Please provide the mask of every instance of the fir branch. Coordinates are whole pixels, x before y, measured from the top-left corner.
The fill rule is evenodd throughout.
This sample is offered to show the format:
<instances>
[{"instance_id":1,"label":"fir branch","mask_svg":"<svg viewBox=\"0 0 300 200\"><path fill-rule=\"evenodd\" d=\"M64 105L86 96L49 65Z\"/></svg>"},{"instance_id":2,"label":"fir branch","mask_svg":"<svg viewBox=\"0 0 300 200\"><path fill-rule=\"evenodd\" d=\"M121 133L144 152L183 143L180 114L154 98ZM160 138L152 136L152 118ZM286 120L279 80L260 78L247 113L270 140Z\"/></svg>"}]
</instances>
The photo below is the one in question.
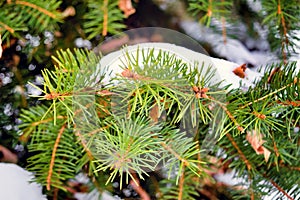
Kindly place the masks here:
<instances>
[{"instance_id":1,"label":"fir branch","mask_svg":"<svg viewBox=\"0 0 300 200\"><path fill-rule=\"evenodd\" d=\"M210 96L207 97L212 100L214 102L218 104L225 112L229 118L233 123L236 127L238 131L243 133L244 131L244 129L239 123L234 116L223 103L217 100ZM225 134L226 136L226 131L225 128L221 134L221 139Z\"/></svg>"},{"instance_id":2,"label":"fir branch","mask_svg":"<svg viewBox=\"0 0 300 200\"><path fill-rule=\"evenodd\" d=\"M293 51L296 44L291 40L299 40L299 38L292 36L294 30L298 30L299 26L298 22L300 14L299 12L298 1L293 0L289 1L274 0L272 1L262 1L262 5L265 12L264 20L261 23L269 25L269 41L271 45L272 50L278 50L279 46L281 50L280 53L285 64L292 48ZM277 36L281 36L280 37L279 41Z\"/></svg>"},{"instance_id":3,"label":"fir branch","mask_svg":"<svg viewBox=\"0 0 300 200\"><path fill-rule=\"evenodd\" d=\"M28 27L24 24L24 18L19 13L13 12L10 10L12 9L5 6L4 5L1 9L0 7L0 32L3 41L7 41L10 37L12 35L15 37L21 37L19 33L19 32L28 31Z\"/></svg>"},{"instance_id":4,"label":"fir branch","mask_svg":"<svg viewBox=\"0 0 300 200\"><path fill-rule=\"evenodd\" d=\"M266 99L269 97L270 97L282 91L283 91L289 87L290 87L296 84L297 83L297 79L295 78L293 82L286 85L280 88L279 88L272 92L253 101L246 104L240 107L242 109L247 107L253 104Z\"/></svg>"},{"instance_id":5,"label":"fir branch","mask_svg":"<svg viewBox=\"0 0 300 200\"><path fill-rule=\"evenodd\" d=\"M13 19L15 23L14 23L13 27L17 27L18 32L21 27L28 27L33 28L29 31L35 33L40 33L46 30L58 29L57 23L62 22L62 15L57 10L61 2L56 0L50 0L46 2L42 2L37 0L29 0L25 1L19 0L15 0L17 1L12 1L5 4L5 9L8 11L12 11L5 17L8 18ZM16 18L12 18L15 14Z\"/></svg>"},{"instance_id":6,"label":"fir branch","mask_svg":"<svg viewBox=\"0 0 300 200\"><path fill-rule=\"evenodd\" d=\"M44 124L50 122L54 120L54 117L52 117L50 118L44 119L34 122L31 123L31 126L38 126L42 124ZM63 116L59 115L60 116L56 116L56 119L67 119L67 116Z\"/></svg>"},{"instance_id":7,"label":"fir branch","mask_svg":"<svg viewBox=\"0 0 300 200\"><path fill-rule=\"evenodd\" d=\"M299 100L291 101L292 100L281 101L277 100L277 103L283 105L290 106L290 105L294 107L300 107L300 101Z\"/></svg>"},{"instance_id":8,"label":"fir branch","mask_svg":"<svg viewBox=\"0 0 300 200\"><path fill-rule=\"evenodd\" d=\"M183 200L191 200L198 199L200 196L197 190L195 190L197 184L198 184L195 180L195 176L194 172L189 171L187 168L184 168L184 175L183 173L184 178L181 178L181 182L182 180L184 184L180 184L180 185L176 183L176 180L172 179L166 180L166 179L161 181L160 184L160 190L162 194L160 198L160 199L165 200L170 200L179 199L179 198ZM180 171L180 178L182 174Z\"/></svg>"},{"instance_id":9,"label":"fir branch","mask_svg":"<svg viewBox=\"0 0 300 200\"><path fill-rule=\"evenodd\" d=\"M84 16L84 20L85 20L83 24L84 30L87 35L87 38L90 39L94 38L98 35L102 34L103 37L109 33L114 34L118 34L121 29L125 28L125 25L121 23L124 18L124 16L118 6L118 1L107 0L101 1L94 0L90 0L89 2L88 0L88 10Z\"/></svg>"},{"instance_id":10,"label":"fir branch","mask_svg":"<svg viewBox=\"0 0 300 200\"><path fill-rule=\"evenodd\" d=\"M300 171L300 167L294 167L293 166L289 167L290 169Z\"/></svg>"},{"instance_id":11,"label":"fir branch","mask_svg":"<svg viewBox=\"0 0 300 200\"><path fill-rule=\"evenodd\" d=\"M226 44L227 43L227 39L226 26L226 20L224 16L222 16L221 19L222 25L222 29L223 43ZM224 3L224 0L222 0L222 3Z\"/></svg>"},{"instance_id":12,"label":"fir branch","mask_svg":"<svg viewBox=\"0 0 300 200\"><path fill-rule=\"evenodd\" d=\"M284 50L284 42L286 46L287 44L288 46L289 41L287 35L287 29L285 21L284 14L282 12L282 6L280 0L278 0L277 5L277 13L280 17L281 22L283 29L283 36L285 41L283 42L282 43L282 48L283 60L286 64L287 60L287 56L285 51Z\"/></svg>"},{"instance_id":13,"label":"fir branch","mask_svg":"<svg viewBox=\"0 0 300 200\"><path fill-rule=\"evenodd\" d=\"M226 26L226 21L225 17L222 16L221 18L222 24L222 29L223 43L226 44L227 43L227 39Z\"/></svg>"},{"instance_id":14,"label":"fir branch","mask_svg":"<svg viewBox=\"0 0 300 200\"><path fill-rule=\"evenodd\" d=\"M271 135L273 143L274 151L276 156L279 157L280 154L279 153L276 143L274 139L274 135L272 131Z\"/></svg>"},{"instance_id":15,"label":"fir branch","mask_svg":"<svg viewBox=\"0 0 300 200\"><path fill-rule=\"evenodd\" d=\"M200 22L202 22L206 24L206 26L209 26L213 17L218 18L222 18L220 19L227 17L230 13L230 8L232 7L232 3L231 1L227 1L221 0L223 1L209 0L210 1L204 0L189 0L189 10L194 12L192 13L195 15L200 13L201 15L203 11L205 14L200 18Z\"/></svg>"},{"instance_id":16,"label":"fir branch","mask_svg":"<svg viewBox=\"0 0 300 200\"><path fill-rule=\"evenodd\" d=\"M253 188L253 181L252 176L250 173L248 176L248 181L250 184L250 189L249 187L250 193L250 198L251 200L255 200L255 196Z\"/></svg>"},{"instance_id":17,"label":"fir branch","mask_svg":"<svg viewBox=\"0 0 300 200\"><path fill-rule=\"evenodd\" d=\"M45 9L44 8L30 2L24 1L15 0L17 1L13 2L17 5L21 5L29 7L38 11L50 17L51 18L58 20L59 20L59 19L58 15L51 12Z\"/></svg>"},{"instance_id":18,"label":"fir branch","mask_svg":"<svg viewBox=\"0 0 300 200\"><path fill-rule=\"evenodd\" d=\"M66 127L66 124L63 124L63 125L59 131L59 132L56 139L52 152L52 153L49 169L47 179L47 185L46 187L49 192L51 185L51 181L53 170L54 164L55 162L57 149L62 135Z\"/></svg>"}]
</instances>

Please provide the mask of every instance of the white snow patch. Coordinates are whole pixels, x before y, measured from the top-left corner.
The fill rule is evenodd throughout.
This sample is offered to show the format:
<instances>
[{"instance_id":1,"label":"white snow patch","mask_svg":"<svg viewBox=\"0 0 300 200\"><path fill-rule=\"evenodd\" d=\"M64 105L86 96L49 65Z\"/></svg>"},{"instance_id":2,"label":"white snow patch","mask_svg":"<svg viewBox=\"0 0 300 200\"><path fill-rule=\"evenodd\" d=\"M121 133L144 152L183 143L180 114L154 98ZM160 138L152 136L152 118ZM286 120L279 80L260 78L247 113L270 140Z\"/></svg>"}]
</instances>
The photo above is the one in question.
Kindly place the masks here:
<instances>
[{"instance_id":1,"label":"white snow patch","mask_svg":"<svg viewBox=\"0 0 300 200\"><path fill-rule=\"evenodd\" d=\"M212 65L217 71L217 73L212 81L215 83L223 80L222 86L231 84L230 89L237 88L241 85L244 90L253 85L254 80L261 77L261 74L250 69L246 69L245 74L245 78L242 79L233 73L233 70L240 65L236 63L221 59L210 57L204 54L193 51L183 47L172 44L166 43L144 43L126 47L124 50L120 50L109 54L105 56L101 59L100 64L103 67L108 67L108 70L113 72L111 74L107 73L104 79L104 83L108 83L111 78L116 76L124 70L121 68L122 64L121 60L125 61L124 55L125 51L135 56L138 49L143 49L145 50L154 48L157 52L161 50L175 54L177 56L187 63L193 63L197 62L201 64L204 62L206 66Z\"/></svg>"},{"instance_id":2,"label":"white snow patch","mask_svg":"<svg viewBox=\"0 0 300 200\"><path fill-rule=\"evenodd\" d=\"M42 187L36 183L32 182L34 177L33 174L18 166L14 164L0 163L0 199L7 200L22 200L26 199L35 200L46 200L46 196L42 194Z\"/></svg>"},{"instance_id":3,"label":"white snow patch","mask_svg":"<svg viewBox=\"0 0 300 200\"><path fill-rule=\"evenodd\" d=\"M228 43L224 44L222 36L205 27L197 22L193 21L182 21L180 24L181 28L185 31L185 33L189 35L195 39L201 42L205 42L210 44L218 55L227 59L228 60L238 63L250 63L255 66L259 65L261 63L258 63L249 50L239 41L234 39L228 38L227 37L227 42Z\"/></svg>"}]
</instances>

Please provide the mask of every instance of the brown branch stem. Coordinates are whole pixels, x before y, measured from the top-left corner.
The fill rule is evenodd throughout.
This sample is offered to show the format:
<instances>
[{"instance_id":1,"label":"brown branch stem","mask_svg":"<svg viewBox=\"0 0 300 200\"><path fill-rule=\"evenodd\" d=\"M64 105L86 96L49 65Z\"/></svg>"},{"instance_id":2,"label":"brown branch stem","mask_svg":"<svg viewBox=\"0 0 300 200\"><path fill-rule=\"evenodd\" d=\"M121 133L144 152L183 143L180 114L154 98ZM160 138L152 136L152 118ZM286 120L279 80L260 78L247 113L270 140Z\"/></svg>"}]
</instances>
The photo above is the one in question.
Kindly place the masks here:
<instances>
[{"instance_id":1,"label":"brown branch stem","mask_svg":"<svg viewBox=\"0 0 300 200\"><path fill-rule=\"evenodd\" d=\"M83 136L82 135L78 129L75 133L75 137L76 135L77 137L81 143L84 149L85 150L90 161L94 160L94 158L91 151L90 150L87 146L86 141L85 141Z\"/></svg>"},{"instance_id":2,"label":"brown branch stem","mask_svg":"<svg viewBox=\"0 0 300 200\"><path fill-rule=\"evenodd\" d=\"M265 175L262 175L266 178L267 178L270 183L278 190L282 193L290 200L296 200L293 198L282 188L274 181L270 179Z\"/></svg>"},{"instance_id":3,"label":"brown branch stem","mask_svg":"<svg viewBox=\"0 0 300 200\"><path fill-rule=\"evenodd\" d=\"M185 165L183 165L182 170L182 171L179 181L179 189L178 196L178 200L182 200L183 196L184 182L185 178L184 173L185 169Z\"/></svg>"},{"instance_id":4,"label":"brown branch stem","mask_svg":"<svg viewBox=\"0 0 300 200\"><path fill-rule=\"evenodd\" d=\"M5 29L12 34L16 31L11 27L6 24L5 24L2 22L0 22L0 24L3 28L4 26L4 30ZM1 31L1 27L0 29Z\"/></svg>"},{"instance_id":5,"label":"brown branch stem","mask_svg":"<svg viewBox=\"0 0 300 200\"><path fill-rule=\"evenodd\" d=\"M252 168L250 163L244 154L240 149L236 142L234 140L232 136L228 133L226 135L227 137L230 141L239 154L241 158L244 162L245 163L248 170L250 171L251 169Z\"/></svg>"},{"instance_id":6,"label":"brown branch stem","mask_svg":"<svg viewBox=\"0 0 300 200\"><path fill-rule=\"evenodd\" d=\"M240 132L244 132L244 128L237 122L235 118L227 108L226 106L225 106L220 102L216 100L212 97L209 96L208 98L214 101L221 106L221 107L226 113L230 119L235 125Z\"/></svg>"},{"instance_id":7,"label":"brown branch stem","mask_svg":"<svg viewBox=\"0 0 300 200\"><path fill-rule=\"evenodd\" d=\"M42 13L54 19L58 19L57 15L56 15L49 11L43 8L29 2L23 1L17 1L19 0L15 1L15 4L22 5L29 7L30 7L37 10Z\"/></svg>"},{"instance_id":8,"label":"brown branch stem","mask_svg":"<svg viewBox=\"0 0 300 200\"><path fill-rule=\"evenodd\" d=\"M184 163L185 166L189 166L190 165L188 161L183 158L172 149L172 147L171 147L165 143L163 142L161 142L161 145L168 151L172 154L179 160Z\"/></svg>"},{"instance_id":9,"label":"brown branch stem","mask_svg":"<svg viewBox=\"0 0 300 200\"><path fill-rule=\"evenodd\" d=\"M135 173L132 173L132 175L134 179L135 180L130 180L130 184L134 190L135 190L142 200L151 200L150 196L149 195L140 185L139 180Z\"/></svg>"},{"instance_id":10,"label":"brown branch stem","mask_svg":"<svg viewBox=\"0 0 300 200\"><path fill-rule=\"evenodd\" d=\"M284 41L282 41L282 51L283 59L284 63L287 63L287 56L285 50L284 52L284 47L285 43L287 45L289 42L287 35L287 29L283 13L282 12L281 4L280 0L278 0L277 10L277 14L280 15L280 18L283 29L283 33Z\"/></svg>"},{"instance_id":11,"label":"brown branch stem","mask_svg":"<svg viewBox=\"0 0 300 200\"><path fill-rule=\"evenodd\" d=\"M107 35L108 21L108 7L107 9L108 5L108 0L104 0L103 7L103 25L102 36L106 36Z\"/></svg>"},{"instance_id":12,"label":"brown branch stem","mask_svg":"<svg viewBox=\"0 0 300 200\"><path fill-rule=\"evenodd\" d=\"M53 174L53 166L54 168L56 154L60 140L63 133L66 127L66 124L64 124L60 129L58 134L53 148L52 153L50 164L48 172L47 180L47 184L46 187L48 191L50 190L52 174Z\"/></svg>"},{"instance_id":13,"label":"brown branch stem","mask_svg":"<svg viewBox=\"0 0 300 200\"><path fill-rule=\"evenodd\" d=\"M222 30L223 42L226 46L227 40L226 25L226 20L224 16L222 16L221 18L222 26ZM225 0L222 0L222 4L224 1Z\"/></svg>"}]
</instances>

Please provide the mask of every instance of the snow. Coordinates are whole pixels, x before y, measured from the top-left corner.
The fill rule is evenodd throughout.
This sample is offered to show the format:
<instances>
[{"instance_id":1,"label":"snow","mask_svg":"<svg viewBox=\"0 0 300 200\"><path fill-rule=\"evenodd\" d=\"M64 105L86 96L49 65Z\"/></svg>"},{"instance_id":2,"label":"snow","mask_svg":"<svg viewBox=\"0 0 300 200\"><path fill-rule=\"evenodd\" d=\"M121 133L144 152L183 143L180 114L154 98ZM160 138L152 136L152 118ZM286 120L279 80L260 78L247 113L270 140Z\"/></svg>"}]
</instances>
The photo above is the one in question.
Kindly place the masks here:
<instances>
[{"instance_id":1,"label":"snow","mask_svg":"<svg viewBox=\"0 0 300 200\"><path fill-rule=\"evenodd\" d=\"M42 193L42 187L36 183L32 182L34 177L33 174L18 166L19 165L4 163L0 163L0 199L3 200L22 200L26 199L35 200L46 200L46 198Z\"/></svg>"},{"instance_id":2,"label":"snow","mask_svg":"<svg viewBox=\"0 0 300 200\"><path fill-rule=\"evenodd\" d=\"M104 191L100 194L98 190L96 189L92 190L91 192L87 193L77 193L73 196L78 200L120 200L120 198L115 196L112 196L109 192L105 191Z\"/></svg>"},{"instance_id":3,"label":"snow","mask_svg":"<svg viewBox=\"0 0 300 200\"><path fill-rule=\"evenodd\" d=\"M217 73L212 81L216 83L223 80L222 86L231 84L230 90L231 89L237 88L241 85L243 89L247 89L248 87L253 85L253 81L261 76L261 74L252 70L247 68L245 72L245 78L241 78L236 75L232 72L235 68L240 66L243 62L239 63L239 64L222 59L214 58L201 53L199 53L183 47L168 43L145 43L129 46L122 50L117 51L109 54L103 57L100 62L101 67L107 67L108 71L112 71L112 73L107 73L104 79L104 83L108 83L112 77L115 77L123 71L121 67L122 65L121 60L124 60L124 53L127 52L135 56L138 49L154 49L158 52L160 49L171 53L182 59L185 63L192 63L197 62L201 64L203 61L208 67L211 63L217 71Z\"/></svg>"},{"instance_id":4,"label":"snow","mask_svg":"<svg viewBox=\"0 0 300 200\"><path fill-rule=\"evenodd\" d=\"M221 57L223 57L227 59L228 60L238 63L250 63L255 66L261 65L260 61L256 59L246 47L238 40L227 38L227 40L226 44L224 44L222 36L205 27L194 21L183 21L180 23L180 27L184 30L184 32L192 37L198 41L208 43L212 46L214 51Z\"/></svg>"}]
</instances>

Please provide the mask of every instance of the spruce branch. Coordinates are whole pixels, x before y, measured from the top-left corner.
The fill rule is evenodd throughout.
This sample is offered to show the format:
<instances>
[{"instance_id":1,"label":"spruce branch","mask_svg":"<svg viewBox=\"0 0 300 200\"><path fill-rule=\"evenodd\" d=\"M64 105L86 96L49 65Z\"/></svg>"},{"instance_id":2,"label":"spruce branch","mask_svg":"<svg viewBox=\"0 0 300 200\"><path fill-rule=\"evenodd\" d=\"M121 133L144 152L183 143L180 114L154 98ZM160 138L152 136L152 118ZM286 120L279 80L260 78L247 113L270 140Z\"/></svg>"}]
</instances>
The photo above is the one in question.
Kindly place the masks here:
<instances>
[{"instance_id":1,"label":"spruce branch","mask_svg":"<svg viewBox=\"0 0 300 200\"><path fill-rule=\"evenodd\" d=\"M164 179L164 180L160 182L160 190L162 194L161 193L160 199L166 200L173 199L184 199L191 200L200 197L199 193L195 190L196 186L197 183L194 181L196 176L197 178L199 177L192 172L185 168L180 174L180 184L176 184L176 180L172 179L166 180L168 179ZM168 185L168 187L165 186Z\"/></svg>"},{"instance_id":2,"label":"spruce branch","mask_svg":"<svg viewBox=\"0 0 300 200\"><path fill-rule=\"evenodd\" d=\"M83 24L84 29L86 34L88 35L87 39L91 39L95 37L100 34L102 34L102 36L106 36L108 33L112 34L116 34L125 27L121 22L124 17L124 16L118 6L118 1L105 0L103 1L92 0L88 1L88 10L85 15L84 18L85 22Z\"/></svg>"},{"instance_id":3,"label":"spruce branch","mask_svg":"<svg viewBox=\"0 0 300 200\"><path fill-rule=\"evenodd\" d=\"M253 104L266 99L270 97L274 96L280 92L285 90L289 87L293 86L294 85L298 82L297 79L294 79L293 82L289 83L289 84L277 89L274 91L270 93L255 100L246 104L247 105L244 105L240 108L242 109L248 106L251 106Z\"/></svg>"},{"instance_id":4,"label":"spruce branch","mask_svg":"<svg viewBox=\"0 0 300 200\"><path fill-rule=\"evenodd\" d=\"M31 1L22 1L16 0L14 3L14 4L29 7L40 12L41 13L42 13L50 17L51 18L58 20L59 20L59 16L58 15L53 13L46 9L36 4L35 3L34 5L35 1L29 2ZM49 4L48 5L49 7Z\"/></svg>"},{"instance_id":5,"label":"spruce branch","mask_svg":"<svg viewBox=\"0 0 300 200\"><path fill-rule=\"evenodd\" d=\"M108 23L108 7L107 9L108 5L108 0L104 0L103 7L103 16L104 14L103 19L103 25L102 36L106 36L107 35Z\"/></svg>"},{"instance_id":6,"label":"spruce branch","mask_svg":"<svg viewBox=\"0 0 300 200\"><path fill-rule=\"evenodd\" d=\"M21 38L24 31L28 31L32 33L37 34L41 33L46 30L51 31L58 28L58 23L61 23L63 18L60 12L57 11L60 5L61 1L51 0L52 1L43 2L35 0L29 0L23 1L17 0L15 1L8 1L1 7L0 22L0 33L3 37L3 39L8 40L12 36Z\"/></svg>"},{"instance_id":7,"label":"spruce branch","mask_svg":"<svg viewBox=\"0 0 300 200\"><path fill-rule=\"evenodd\" d=\"M294 68L296 63L280 64L280 69L270 75L276 65L267 66L265 75L254 87L243 93L239 89L228 91L226 104L221 102L225 89L219 87L219 83L211 84L209 80L213 77L213 70L204 64L194 63L190 65L172 54L150 49L138 49L138 56L125 51L121 67L123 72L110 80L115 84L104 83L105 67L99 65L100 58L89 52L74 50L60 51L55 59L55 69L43 71L44 81L43 94L39 97L49 104L46 106L36 107L24 112L22 117L24 122L23 128L32 139L31 149L39 155L30 158L30 169L37 171L37 180L47 187L64 189L63 183L67 178L86 167L91 177L95 177L99 174L107 174L106 184L118 178L122 188L126 184L135 184L137 191L143 193L138 183L143 180L153 171L165 171L166 177L175 179L160 183L172 184L172 188L161 188L165 199L191 199L201 191L201 183L192 180L201 181L206 175L207 156L201 154L206 144L204 139L209 133L208 122L216 115L222 117L215 120L222 120L220 128L214 129L224 133L225 137L215 137L217 141L215 145L224 151L224 162L229 162L231 168L236 170L239 176L248 177L250 186L248 195L253 199L260 195L256 187L264 188L268 186L255 184L266 179L261 174L266 171L268 177L279 185L288 193L290 186L277 178L279 173L289 173L293 182L297 176L299 162L297 158L299 153L297 143L298 138L291 130L299 124L298 89L299 74ZM237 127L242 127L246 131L255 131L265 142L260 146L271 152L268 161L258 153ZM65 144L68 139L76 148L75 156L70 150L70 145ZM194 130L190 133L184 132L185 128L191 126ZM51 152L46 150L43 146L51 146ZM213 148L212 156L216 153ZM61 127L65 126L63 133ZM53 169L51 174L48 169Z\"/></svg>"},{"instance_id":8,"label":"spruce branch","mask_svg":"<svg viewBox=\"0 0 300 200\"><path fill-rule=\"evenodd\" d=\"M15 36L20 37L19 32L23 31L27 31L28 29L23 22L23 17L14 12L10 12L10 10L5 7L1 8L0 9L0 32L3 41L7 41L10 37L11 35Z\"/></svg>"},{"instance_id":9,"label":"spruce branch","mask_svg":"<svg viewBox=\"0 0 300 200\"><path fill-rule=\"evenodd\" d=\"M279 46L281 50L280 52L282 56L284 62L286 63L291 50L295 44L291 41L294 39L299 40L299 39L292 36L293 31L299 29L299 24L297 24L300 15L299 10L297 6L298 2L293 0L288 2L279 0L272 1L262 1L263 8L266 12L265 19L261 22L269 26L270 33L269 33L271 45L272 49L278 49ZM274 34L275 33L280 36L279 42Z\"/></svg>"},{"instance_id":10,"label":"spruce branch","mask_svg":"<svg viewBox=\"0 0 300 200\"><path fill-rule=\"evenodd\" d=\"M214 17L224 19L231 12L229 11L232 5L232 2L230 1L209 0L208 2L203 0L190 0L189 3L189 10L193 12L194 15L204 12L203 16L200 18L200 22L205 23L207 27L208 26L211 24L212 17Z\"/></svg>"}]
</instances>

